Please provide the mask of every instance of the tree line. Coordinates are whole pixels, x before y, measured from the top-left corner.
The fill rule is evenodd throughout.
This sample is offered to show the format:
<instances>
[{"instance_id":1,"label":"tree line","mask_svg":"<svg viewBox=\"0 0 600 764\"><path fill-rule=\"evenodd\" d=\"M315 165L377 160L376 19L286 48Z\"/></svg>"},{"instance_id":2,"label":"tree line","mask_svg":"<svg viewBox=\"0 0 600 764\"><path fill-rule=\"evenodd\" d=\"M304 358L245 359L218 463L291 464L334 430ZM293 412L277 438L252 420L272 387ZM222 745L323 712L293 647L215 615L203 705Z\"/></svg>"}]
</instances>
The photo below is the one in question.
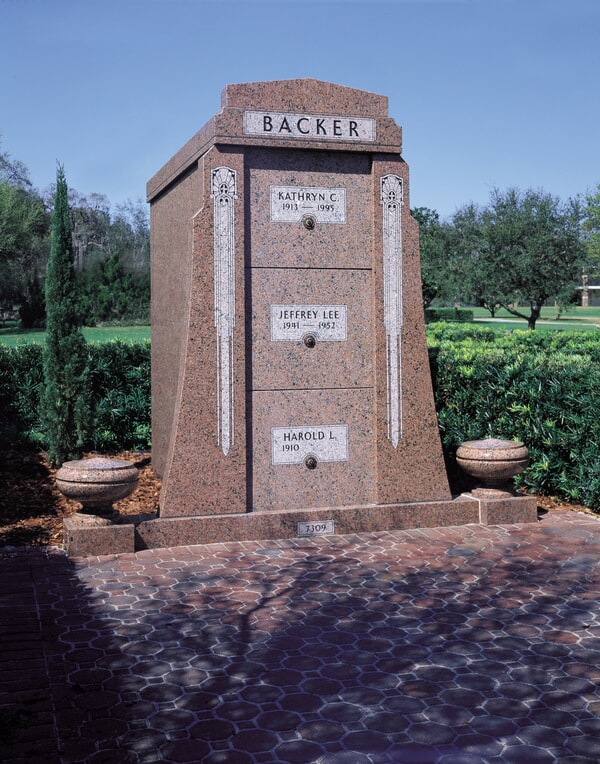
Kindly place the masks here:
<instances>
[{"instance_id":1,"label":"tree line","mask_svg":"<svg viewBox=\"0 0 600 764\"><path fill-rule=\"evenodd\" d=\"M593 192L566 201L540 190L494 189L486 206L470 203L458 209L449 221L441 221L435 210L422 207L410 211L420 224L423 298L425 304L451 305L460 303L485 307L493 317L499 307L528 322L529 328L533 329L544 305L551 301L561 309L579 301L584 277L589 283L600 274L600 185Z\"/></svg>"},{"instance_id":2,"label":"tree line","mask_svg":"<svg viewBox=\"0 0 600 764\"><path fill-rule=\"evenodd\" d=\"M102 323L148 322L150 298L150 243L148 211L144 203L128 201L111 210L110 201L103 195L94 193L86 196L70 189L68 202L75 274L76 306L82 325L92 326ZM27 167L4 152L0 152L0 311L3 317L18 315L22 328L43 327L46 322L44 284L51 246L51 224L56 188L55 184L42 193L32 186Z\"/></svg>"},{"instance_id":3,"label":"tree line","mask_svg":"<svg viewBox=\"0 0 600 764\"><path fill-rule=\"evenodd\" d=\"M600 274L600 185L591 193L566 201L540 190L493 190L487 205L470 203L458 209L450 219L443 222L436 211L425 207L410 210L420 225L423 299L425 306L462 304L483 306L493 315L501 306L534 328L543 305L551 301L562 309L578 300L583 276L591 278ZM150 243L148 211L142 201L120 204L113 213L107 198L100 194L83 195L69 189L69 203L77 305L82 325L149 321L150 287ZM23 328L45 325L44 280L50 251L51 221L55 186L42 193L33 187L25 164L0 151L0 311L5 315L17 310Z\"/></svg>"}]
</instances>

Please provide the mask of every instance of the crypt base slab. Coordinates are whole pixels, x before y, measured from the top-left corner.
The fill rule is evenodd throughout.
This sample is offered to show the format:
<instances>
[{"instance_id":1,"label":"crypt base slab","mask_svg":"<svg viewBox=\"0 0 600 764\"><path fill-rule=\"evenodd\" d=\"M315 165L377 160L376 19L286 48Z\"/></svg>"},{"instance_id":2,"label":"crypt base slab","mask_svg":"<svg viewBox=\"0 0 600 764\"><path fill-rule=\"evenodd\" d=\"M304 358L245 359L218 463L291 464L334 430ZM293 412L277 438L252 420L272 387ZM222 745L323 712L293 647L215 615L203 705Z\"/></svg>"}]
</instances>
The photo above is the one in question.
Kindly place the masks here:
<instances>
[{"instance_id":1,"label":"crypt base slab","mask_svg":"<svg viewBox=\"0 0 600 764\"><path fill-rule=\"evenodd\" d=\"M459 526L467 524L507 524L537 522L537 499L533 496L516 495L500 499L481 499L469 494L463 494L450 500L353 507L344 507L203 516L159 518L128 523L110 527L78 524L75 528L71 519L67 520L70 542L66 549L71 556L89 556L126 553L147 549L256 540L297 538L301 536L338 535L424 528Z\"/></svg>"},{"instance_id":2,"label":"crypt base slab","mask_svg":"<svg viewBox=\"0 0 600 764\"><path fill-rule=\"evenodd\" d=\"M488 524L533 522L537 520L537 499L529 496L516 496L501 500L486 500L463 494L450 500L412 503L276 511L204 517L174 518L160 518L138 525L136 533L136 544L141 548L153 548L234 541L297 538L301 535L334 535L327 532L333 526L335 535L435 527L457 526L476 523ZM313 525L313 532L304 532L304 524ZM332 524L320 534L320 526Z\"/></svg>"}]
</instances>

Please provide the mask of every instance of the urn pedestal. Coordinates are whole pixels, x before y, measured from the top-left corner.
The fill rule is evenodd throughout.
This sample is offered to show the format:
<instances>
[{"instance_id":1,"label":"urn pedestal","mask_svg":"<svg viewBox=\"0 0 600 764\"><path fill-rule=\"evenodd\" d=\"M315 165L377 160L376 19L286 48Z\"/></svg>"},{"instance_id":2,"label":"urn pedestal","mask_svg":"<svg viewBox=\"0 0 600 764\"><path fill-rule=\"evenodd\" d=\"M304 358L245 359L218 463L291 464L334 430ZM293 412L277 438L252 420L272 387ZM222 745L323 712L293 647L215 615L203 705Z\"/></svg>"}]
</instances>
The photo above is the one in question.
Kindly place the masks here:
<instances>
[{"instance_id":1,"label":"urn pedestal","mask_svg":"<svg viewBox=\"0 0 600 764\"><path fill-rule=\"evenodd\" d=\"M527 522L535 522L537 518L537 502L536 497L517 493L511 484L512 478L523 471L529 463L528 449L520 442L491 438L487 439L463 442L457 451L456 458L458 464L464 472L478 481L476 485L467 495L477 500L479 505L479 522L486 524L507 524Z\"/></svg>"},{"instance_id":2,"label":"urn pedestal","mask_svg":"<svg viewBox=\"0 0 600 764\"><path fill-rule=\"evenodd\" d=\"M138 470L130 461L103 457L93 457L86 459L65 462L56 474L56 485L63 495L82 504L82 513L107 517L113 513L113 503L129 496L137 488L139 477Z\"/></svg>"},{"instance_id":3,"label":"urn pedestal","mask_svg":"<svg viewBox=\"0 0 600 764\"><path fill-rule=\"evenodd\" d=\"M456 453L456 459L458 464L464 472L478 480L479 484L470 492L474 495L484 498L501 498L514 495L511 483L513 477L522 472L529 465L529 457L528 450L522 442L490 438L485 440L468 441L461 444Z\"/></svg>"},{"instance_id":4,"label":"urn pedestal","mask_svg":"<svg viewBox=\"0 0 600 764\"><path fill-rule=\"evenodd\" d=\"M65 496L82 504L82 509L63 521L63 544L70 556L80 557L133 552L135 547L135 528L133 522L122 522L120 514L113 508L113 503L128 497L137 488L139 477L138 469L130 461L98 457L65 462L56 474L56 486Z\"/></svg>"}]
</instances>

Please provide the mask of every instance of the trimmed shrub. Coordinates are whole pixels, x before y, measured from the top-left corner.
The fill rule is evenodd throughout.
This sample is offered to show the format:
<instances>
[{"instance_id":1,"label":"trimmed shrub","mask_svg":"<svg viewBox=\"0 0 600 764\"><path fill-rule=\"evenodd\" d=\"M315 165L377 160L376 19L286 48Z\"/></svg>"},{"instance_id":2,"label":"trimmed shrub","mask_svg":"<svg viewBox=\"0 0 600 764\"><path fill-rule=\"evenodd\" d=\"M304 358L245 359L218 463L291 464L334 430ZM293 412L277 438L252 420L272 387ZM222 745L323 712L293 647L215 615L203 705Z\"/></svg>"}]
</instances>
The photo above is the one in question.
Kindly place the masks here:
<instances>
[{"instance_id":1,"label":"trimmed shrub","mask_svg":"<svg viewBox=\"0 0 600 764\"><path fill-rule=\"evenodd\" d=\"M457 322L461 323L473 321L473 311L468 309L452 308L433 308L429 307L425 309L425 317L426 323L439 322L445 321L450 322Z\"/></svg>"},{"instance_id":2,"label":"trimmed shrub","mask_svg":"<svg viewBox=\"0 0 600 764\"><path fill-rule=\"evenodd\" d=\"M531 465L515 482L534 492L555 495L563 499L580 503L596 510L600 509L600 418L597 413L600 400L600 336L588 333L497 333L495 339L485 334L482 342L470 335L455 341L448 330L436 330L430 338L430 356L441 436L446 456L451 460L462 441L490 437L522 440L530 451Z\"/></svg>"},{"instance_id":3,"label":"trimmed shrub","mask_svg":"<svg viewBox=\"0 0 600 764\"><path fill-rule=\"evenodd\" d=\"M151 437L150 410L150 341L135 344L116 340L109 342L90 346L91 403L93 424L88 439L92 449L103 452L126 449L147 450L150 446Z\"/></svg>"},{"instance_id":4,"label":"trimmed shrub","mask_svg":"<svg viewBox=\"0 0 600 764\"><path fill-rule=\"evenodd\" d=\"M40 397L43 387L43 367L42 360L43 346L39 344L29 344L16 347L10 347L0 344L0 438L5 445L14 445L30 440L39 442L41 433L41 426L39 410Z\"/></svg>"},{"instance_id":5,"label":"trimmed shrub","mask_svg":"<svg viewBox=\"0 0 600 764\"><path fill-rule=\"evenodd\" d=\"M85 434L84 443L86 449L107 452L130 449L137 450L149 450L151 437L150 412L150 342L130 343L116 341L88 345L89 391L90 424ZM43 385L42 357L43 345L31 344L10 348L0 344L0 435L5 445L17 445L24 442L31 442L44 450L48 443L41 421L40 412Z\"/></svg>"}]
</instances>

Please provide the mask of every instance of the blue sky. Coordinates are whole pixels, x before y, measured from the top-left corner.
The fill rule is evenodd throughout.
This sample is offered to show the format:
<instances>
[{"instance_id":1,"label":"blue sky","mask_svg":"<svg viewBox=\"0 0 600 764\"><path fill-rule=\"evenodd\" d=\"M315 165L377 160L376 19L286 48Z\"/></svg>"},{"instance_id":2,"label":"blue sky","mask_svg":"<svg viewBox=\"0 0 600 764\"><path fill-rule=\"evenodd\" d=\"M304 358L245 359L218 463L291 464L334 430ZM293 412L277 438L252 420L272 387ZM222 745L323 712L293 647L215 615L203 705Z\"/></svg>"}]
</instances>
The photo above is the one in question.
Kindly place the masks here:
<instances>
[{"instance_id":1,"label":"blue sky","mask_svg":"<svg viewBox=\"0 0 600 764\"><path fill-rule=\"evenodd\" d=\"M69 185L83 194L104 193L113 204L145 197L146 182L220 107L220 92L227 83L310 77L387 95L391 117L403 127L404 157L411 167L411 206L431 207L446 217L468 202L487 203L492 188L539 188L565 199L594 189L600 182L600 0L271 0L0 0L0 149L25 163L35 186L42 190L54 181L57 161L63 164Z\"/></svg>"}]
</instances>

